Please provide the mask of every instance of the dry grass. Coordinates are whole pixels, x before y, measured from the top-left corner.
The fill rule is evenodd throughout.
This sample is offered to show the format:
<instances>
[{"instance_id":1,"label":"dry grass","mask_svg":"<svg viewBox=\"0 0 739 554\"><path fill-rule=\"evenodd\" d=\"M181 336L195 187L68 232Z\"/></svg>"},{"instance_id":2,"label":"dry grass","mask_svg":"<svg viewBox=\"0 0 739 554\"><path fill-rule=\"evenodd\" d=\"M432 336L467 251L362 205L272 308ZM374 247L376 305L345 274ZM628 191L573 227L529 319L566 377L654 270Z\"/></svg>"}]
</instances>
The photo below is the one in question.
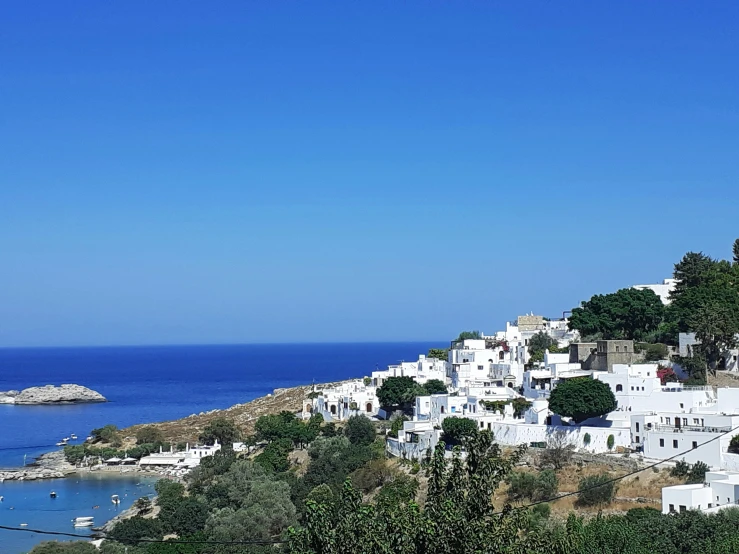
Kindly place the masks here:
<instances>
[{"instance_id":1,"label":"dry grass","mask_svg":"<svg viewBox=\"0 0 739 554\"><path fill-rule=\"evenodd\" d=\"M235 422L245 435L253 433L255 423L257 418L263 415L278 413L284 410L295 412L300 411L305 397L311 391L311 386L301 386L297 387L275 390L273 394L242 404L238 404L224 410L214 410L206 413L196 414L177 420L151 424L160 430L167 441L176 442L186 441L195 442L207 424L217 417L224 417ZM137 425L121 430L120 434L125 445L134 444L136 431L146 425Z\"/></svg>"}]
</instances>

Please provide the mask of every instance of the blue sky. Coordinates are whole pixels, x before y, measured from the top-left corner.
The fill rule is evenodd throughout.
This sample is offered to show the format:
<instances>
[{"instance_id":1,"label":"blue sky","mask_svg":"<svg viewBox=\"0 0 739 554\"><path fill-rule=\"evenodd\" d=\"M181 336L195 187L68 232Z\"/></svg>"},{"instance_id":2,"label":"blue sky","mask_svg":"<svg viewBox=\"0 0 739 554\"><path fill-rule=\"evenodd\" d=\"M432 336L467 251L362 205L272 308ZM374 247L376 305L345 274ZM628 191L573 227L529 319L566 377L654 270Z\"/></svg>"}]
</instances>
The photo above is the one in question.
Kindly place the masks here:
<instances>
[{"instance_id":1,"label":"blue sky","mask_svg":"<svg viewBox=\"0 0 739 554\"><path fill-rule=\"evenodd\" d=\"M689 249L727 258L739 230L737 215L739 131L739 5L734 2L350 2L50 2L4 4L0 13L0 346L404 340L445 340L470 327L492 332L517 315L531 311L554 317L594 294L669 277L674 263Z\"/></svg>"}]
</instances>

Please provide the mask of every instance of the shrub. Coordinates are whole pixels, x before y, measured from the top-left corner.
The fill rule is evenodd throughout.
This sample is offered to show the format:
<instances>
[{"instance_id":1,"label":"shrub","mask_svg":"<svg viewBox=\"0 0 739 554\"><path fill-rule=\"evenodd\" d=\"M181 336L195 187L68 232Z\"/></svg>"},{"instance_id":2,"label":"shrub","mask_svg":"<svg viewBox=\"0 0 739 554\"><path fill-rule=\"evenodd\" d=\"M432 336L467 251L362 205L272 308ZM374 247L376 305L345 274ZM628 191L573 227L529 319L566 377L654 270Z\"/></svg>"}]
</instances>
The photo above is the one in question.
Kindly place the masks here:
<instances>
[{"instance_id":1,"label":"shrub","mask_svg":"<svg viewBox=\"0 0 739 554\"><path fill-rule=\"evenodd\" d=\"M363 382L365 386L370 386L372 383L372 379L369 377L364 377Z\"/></svg>"},{"instance_id":2,"label":"shrub","mask_svg":"<svg viewBox=\"0 0 739 554\"><path fill-rule=\"evenodd\" d=\"M691 468L690 464L683 459L676 462L675 466L670 470L670 475L674 477L687 477L689 473Z\"/></svg>"},{"instance_id":3,"label":"shrub","mask_svg":"<svg viewBox=\"0 0 739 554\"><path fill-rule=\"evenodd\" d=\"M540 465L544 466L551 465L556 469L560 469L566 466L571 462L572 454L574 450L574 445L570 440L566 432L562 430L558 430L549 437L546 444L546 448L541 453L539 459Z\"/></svg>"},{"instance_id":4,"label":"shrub","mask_svg":"<svg viewBox=\"0 0 739 554\"><path fill-rule=\"evenodd\" d=\"M352 473L350 477L354 485L365 493L369 493L378 488L391 481L397 472L394 468L387 463L383 458L378 460L372 460Z\"/></svg>"},{"instance_id":5,"label":"shrub","mask_svg":"<svg viewBox=\"0 0 739 554\"><path fill-rule=\"evenodd\" d=\"M585 433L583 439L583 443L586 447L587 446L591 443L591 436L589 433Z\"/></svg>"},{"instance_id":6,"label":"shrub","mask_svg":"<svg viewBox=\"0 0 739 554\"><path fill-rule=\"evenodd\" d=\"M615 482L611 481L611 477L605 473L589 476L581 479L578 486L578 496L576 504L580 506L597 506L607 504L613 501L616 489Z\"/></svg>"},{"instance_id":7,"label":"shrub","mask_svg":"<svg viewBox=\"0 0 739 554\"><path fill-rule=\"evenodd\" d=\"M732 453L739 454L739 435L734 435L736 436L733 436L729 444L728 448L728 452Z\"/></svg>"},{"instance_id":8,"label":"shrub","mask_svg":"<svg viewBox=\"0 0 739 554\"><path fill-rule=\"evenodd\" d=\"M120 445L120 440L118 434L118 430L115 425L109 424L101 428L93 429L91 433L93 443L102 442L110 443L114 445Z\"/></svg>"},{"instance_id":9,"label":"shrub","mask_svg":"<svg viewBox=\"0 0 739 554\"><path fill-rule=\"evenodd\" d=\"M355 446L368 445L374 442L376 435L375 427L369 419L363 415L359 415L355 416L351 416L347 422L344 432L350 443Z\"/></svg>"},{"instance_id":10,"label":"shrub","mask_svg":"<svg viewBox=\"0 0 739 554\"><path fill-rule=\"evenodd\" d=\"M217 417L207 424L199 438L204 444L211 445L217 440L224 448L228 449L232 448L232 443L239 440L241 433L233 422L223 417Z\"/></svg>"},{"instance_id":11,"label":"shrub","mask_svg":"<svg viewBox=\"0 0 739 554\"><path fill-rule=\"evenodd\" d=\"M476 421L467 418L451 416L445 418L442 423L443 436L443 440L450 444L457 444L465 438L476 435L478 431Z\"/></svg>"},{"instance_id":12,"label":"shrub","mask_svg":"<svg viewBox=\"0 0 739 554\"><path fill-rule=\"evenodd\" d=\"M615 439L614 435L609 435L607 439L607 448L610 450L612 450L615 444Z\"/></svg>"},{"instance_id":13,"label":"shrub","mask_svg":"<svg viewBox=\"0 0 739 554\"><path fill-rule=\"evenodd\" d=\"M391 427L389 432L389 436L394 438L398 438L398 432L403 429L403 424L407 419L403 416L399 416L392 419Z\"/></svg>"},{"instance_id":14,"label":"shrub","mask_svg":"<svg viewBox=\"0 0 739 554\"><path fill-rule=\"evenodd\" d=\"M537 518L542 519L549 519L551 511L551 506L546 503L541 503L543 504L538 504L532 508L532 512Z\"/></svg>"},{"instance_id":15,"label":"shrub","mask_svg":"<svg viewBox=\"0 0 739 554\"><path fill-rule=\"evenodd\" d=\"M157 428L153 426L146 426L136 431L136 444L139 445L143 444L160 443L164 441L163 433Z\"/></svg>"},{"instance_id":16,"label":"shrub","mask_svg":"<svg viewBox=\"0 0 739 554\"><path fill-rule=\"evenodd\" d=\"M427 394L444 394L449 392L446 386L441 380L435 379L431 379L424 384L423 388Z\"/></svg>"},{"instance_id":17,"label":"shrub","mask_svg":"<svg viewBox=\"0 0 739 554\"><path fill-rule=\"evenodd\" d=\"M507 480L509 485L508 494L509 499L514 500L528 499L533 501L537 501L551 499L556 495L558 488L558 481L555 473L551 470L544 470L537 475L530 472L512 472Z\"/></svg>"},{"instance_id":18,"label":"shrub","mask_svg":"<svg viewBox=\"0 0 739 554\"><path fill-rule=\"evenodd\" d=\"M152 506L152 502L148 497L144 496L137 499L134 504L135 508L139 510L139 512L143 513L147 513L151 510Z\"/></svg>"},{"instance_id":19,"label":"shrub","mask_svg":"<svg viewBox=\"0 0 739 554\"><path fill-rule=\"evenodd\" d=\"M140 516L135 516L131 518L119 521L106 536L115 541L130 545L136 545L140 539L161 539L163 535L162 525L159 519L146 519Z\"/></svg>"},{"instance_id":20,"label":"shrub","mask_svg":"<svg viewBox=\"0 0 739 554\"><path fill-rule=\"evenodd\" d=\"M688 474L687 483L693 484L702 483L705 481L705 475L709 468L707 464L701 461L697 461L691 468Z\"/></svg>"}]
</instances>

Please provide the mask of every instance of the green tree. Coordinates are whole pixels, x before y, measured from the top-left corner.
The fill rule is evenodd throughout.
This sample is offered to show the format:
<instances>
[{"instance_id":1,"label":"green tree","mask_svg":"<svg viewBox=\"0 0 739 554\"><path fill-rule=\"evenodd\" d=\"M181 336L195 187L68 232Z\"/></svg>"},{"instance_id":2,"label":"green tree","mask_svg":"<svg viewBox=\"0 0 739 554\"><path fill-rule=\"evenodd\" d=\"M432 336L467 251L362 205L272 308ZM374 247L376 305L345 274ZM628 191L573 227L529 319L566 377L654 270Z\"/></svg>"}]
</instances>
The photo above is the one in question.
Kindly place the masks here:
<instances>
[{"instance_id":1,"label":"green tree","mask_svg":"<svg viewBox=\"0 0 739 554\"><path fill-rule=\"evenodd\" d=\"M445 418L442 422L443 440L451 444L458 444L465 439L475 436L478 432L477 424L473 419L451 416Z\"/></svg>"},{"instance_id":2,"label":"green tree","mask_svg":"<svg viewBox=\"0 0 739 554\"><path fill-rule=\"evenodd\" d=\"M200 436L200 441L208 445L212 445L217 441L226 449L231 449L233 442L239 441L242 434L234 422L224 417L217 417L208 423L203 430Z\"/></svg>"},{"instance_id":3,"label":"green tree","mask_svg":"<svg viewBox=\"0 0 739 554\"><path fill-rule=\"evenodd\" d=\"M603 473L601 474L585 477L580 480L578 487L578 497L576 503L580 506L592 506L608 504L613 501L616 489L616 485L609 474Z\"/></svg>"},{"instance_id":4,"label":"green tree","mask_svg":"<svg viewBox=\"0 0 739 554\"><path fill-rule=\"evenodd\" d=\"M122 520L116 523L112 529L106 536L115 541L130 545L136 545L142 539L147 539L158 540L162 538L164 533L160 519L148 519L137 515L131 518Z\"/></svg>"},{"instance_id":5,"label":"green tree","mask_svg":"<svg viewBox=\"0 0 739 554\"><path fill-rule=\"evenodd\" d=\"M344 434L352 445L359 446L369 445L375 441L376 435L375 427L369 419L363 415L356 415L349 418L344 429Z\"/></svg>"},{"instance_id":6,"label":"green tree","mask_svg":"<svg viewBox=\"0 0 739 554\"><path fill-rule=\"evenodd\" d=\"M466 444L467 458L463 461L457 448L450 463L444 458L445 446L442 441L436 447L429 466L428 496L423 510L414 502L380 502L382 495L378 494L374 502L362 503L362 495L348 482L344 485L337 510L332 511L317 503L308 501L302 527L290 529L289 551L304 554L337 554L345 552L383 552L397 554L429 552L448 554L465 552L496 553L525 551L525 538L521 533L528 519L525 512L505 510L499 514L491 501L493 494L521 457L523 450L518 449L510 457L505 457L487 432L472 436Z\"/></svg>"},{"instance_id":7,"label":"green tree","mask_svg":"<svg viewBox=\"0 0 739 554\"><path fill-rule=\"evenodd\" d=\"M101 428L94 429L91 431L92 443L103 442L115 445L120 445L120 438L119 438L117 426L109 424Z\"/></svg>"},{"instance_id":8,"label":"green tree","mask_svg":"<svg viewBox=\"0 0 739 554\"><path fill-rule=\"evenodd\" d=\"M739 239L736 239L734 243L733 244L732 252L733 256L733 263L739 265Z\"/></svg>"},{"instance_id":9,"label":"green tree","mask_svg":"<svg viewBox=\"0 0 739 554\"><path fill-rule=\"evenodd\" d=\"M723 352L734 347L736 343L736 336L739 331L739 294L732 289L715 287L710 291L706 291L706 295L702 303L698 305L688 319L689 328L693 330L700 344L699 349L705 356L708 367L715 373L720 358Z\"/></svg>"},{"instance_id":10,"label":"green tree","mask_svg":"<svg viewBox=\"0 0 739 554\"><path fill-rule=\"evenodd\" d=\"M136 433L136 445L147 444L152 444L164 442L164 438L162 432L156 427L152 425L141 427Z\"/></svg>"},{"instance_id":11,"label":"green tree","mask_svg":"<svg viewBox=\"0 0 739 554\"><path fill-rule=\"evenodd\" d=\"M459 337L458 335L457 341L472 339L481 339L482 335L481 331L477 330L473 330L471 331L466 331L460 332Z\"/></svg>"},{"instance_id":12,"label":"green tree","mask_svg":"<svg viewBox=\"0 0 739 554\"><path fill-rule=\"evenodd\" d=\"M528 349L530 357L530 362L540 362L544 360L544 356L546 349L551 353L560 353L569 351L569 347L559 348L557 341L542 331L540 331L532 336L529 340L529 347Z\"/></svg>"},{"instance_id":13,"label":"green tree","mask_svg":"<svg viewBox=\"0 0 739 554\"><path fill-rule=\"evenodd\" d=\"M658 296L652 291L648 289L640 290L628 288L619 290L614 293L603 295L595 295L590 300L583 302L580 307L574 308L568 323L569 328L578 330L582 336L598 335L605 339L623 339L640 340L657 331L662 321L664 313L664 306Z\"/></svg>"},{"instance_id":14,"label":"green tree","mask_svg":"<svg viewBox=\"0 0 739 554\"><path fill-rule=\"evenodd\" d=\"M570 417L577 423L593 417L600 417L616 409L617 403L612 391L608 385L599 380L584 377L564 380L551 392L549 403L549 409L562 417Z\"/></svg>"},{"instance_id":15,"label":"green tree","mask_svg":"<svg viewBox=\"0 0 739 554\"><path fill-rule=\"evenodd\" d=\"M448 361L448 356L449 348L430 348L426 357L430 358L434 358L443 361Z\"/></svg>"},{"instance_id":16,"label":"green tree","mask_svg":"<svg viewBox=\"0 0 739 554\"><path fill-rule=\"evenodd\" d=\"M430 379L422 386L426 394L445 394L449 392L444 382L438 379Z\"/></svg>"},{"instance_id":17,"label":"green tree","mask_svg":"<svg viewBox=\"0 0 739 554\"><path fill-rule=\"evenodd\" d=\"M415 400L416 396L425 395L426 391L415 381L410 377L402 376L400 377L390 377L386 379L382 385L377 389L376 394L381 405L386 411L389 409L401 409L406 413L410 413L412 404Z\"/></svg>"}]
</instances>

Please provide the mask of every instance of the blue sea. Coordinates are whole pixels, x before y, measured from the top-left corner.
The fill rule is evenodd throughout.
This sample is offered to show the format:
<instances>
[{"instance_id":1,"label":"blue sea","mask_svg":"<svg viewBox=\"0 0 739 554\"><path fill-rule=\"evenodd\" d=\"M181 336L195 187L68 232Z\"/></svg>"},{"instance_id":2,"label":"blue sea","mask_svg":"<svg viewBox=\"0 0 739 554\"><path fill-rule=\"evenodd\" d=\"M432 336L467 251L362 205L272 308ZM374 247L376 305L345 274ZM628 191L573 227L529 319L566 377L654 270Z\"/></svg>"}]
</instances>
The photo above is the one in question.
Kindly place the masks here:
<instances>
[{"instance_id":1,"label":"blue sea","mask_svg":"<svg viewBox=\"0 0 739 554\"><path fill-rule=\"evenodd\" d=\"M138 423L165 421L249 401L279 388L338 380L369 375L373 370L404 360L413 360L430 348L448 346L441 341L432 343L292 344L76 348L0 349L0 391L50 384L78 383L99 392L109 399L109 403L62 406L26 406L0 405L0 467L19 467L40 454L54 449L57 441L74 433L82 439L94 428L109 424L123 427ZM81 507L99 505L109 510L95 516L97 526L115 514L109 511L110 494L120 494L121 487L128 487L126 501L131 503L138 494L148 494L150 485L145 482L137 486L129 478L95 478L0 484L0 494L6 498L0 504L0 525L15 526L22 522L48 529L69 531L71 527L65 503L70 498L77 498ZM11 554L26 551L44 538L27 533L0 530L0 552ZM48 492L54 488L58 494L62 485L70 491L62 502L51 503ZM55 508L64 514L58 519L50 516ZM11 500L17 495L31 500ZM50 512L41 510L48 503Z\"/></svg>"}]
</instances>

